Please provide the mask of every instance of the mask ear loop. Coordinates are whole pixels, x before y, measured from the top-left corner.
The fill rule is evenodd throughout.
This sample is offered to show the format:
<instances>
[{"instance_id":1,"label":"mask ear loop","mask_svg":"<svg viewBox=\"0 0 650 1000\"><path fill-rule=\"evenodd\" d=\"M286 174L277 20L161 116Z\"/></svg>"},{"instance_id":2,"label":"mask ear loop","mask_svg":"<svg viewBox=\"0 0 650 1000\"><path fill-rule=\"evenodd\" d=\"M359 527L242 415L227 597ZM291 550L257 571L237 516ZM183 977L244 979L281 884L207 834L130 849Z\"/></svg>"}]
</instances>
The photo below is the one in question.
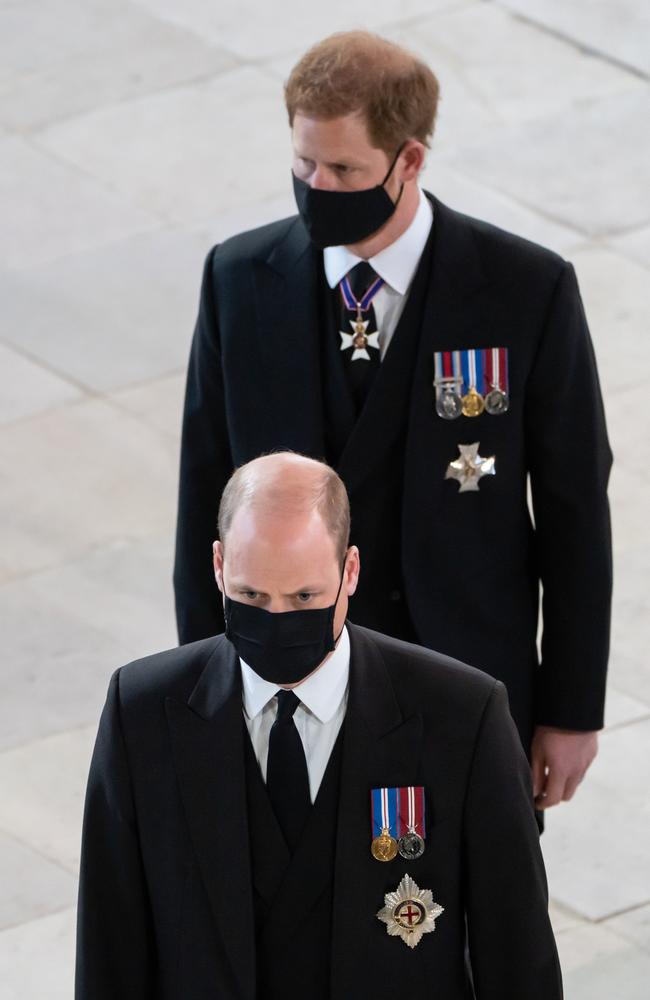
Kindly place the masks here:
<instances>
[{"instance_id":1,"label":"mask ear loop","mask_svg":"<svg viewBox=\"0 0 650 1000\"><path fill-rule=\"evenodd\" d=\"M333 603L332 621L332 625L336 609L341 591L346 567L348 549L345 557L338 589L334 604ZM336 646L342 634L345 624L344 623L338 636L334 640L335 647Z\"/></svg>"},{"instance_id":2,"label":"mask ear loop","mask_svg":"<svg viewBox=\"0 0 650 1000\"><path fill-rule=\"evenodd\" d=\"M408 141L406 138L395 154L393 161L388 169L388 172L381 183L381 187L385 186L386 182L392 173L403 149ZM404 186L403 182L400 186L399 193L397 197L397 201L393 201L393 212L400 203L400 199L404 191ZM389 199L390 195L388 195Z\"/></svg>"},{"instance_id":3,"label":"mask ear loop","mask_svg":"<svg viewBox=\"0 0 650 1000\"><path fill-rule=\"evenodd\" d=\"M408 140L405 140L398 149L386 175L381 185L382 189L384 187L392 172L400 155ZM399 204L404 190L404 183L402 182L400 186L400 191L396 200L393 204L395 210Z\"/></svg>"},{"instance_id":4,"label":"mask ear loop","mask_svg":"<svg viewBox=\"0 0 650 1000\"><path fill-rule=\"evenodd\" d=\"M400 146L397 151L392 162L381 184L382 188L386 182L389 178L395 166L398 159L408 140L405 140Z\"/></svg>"}]
</instances>

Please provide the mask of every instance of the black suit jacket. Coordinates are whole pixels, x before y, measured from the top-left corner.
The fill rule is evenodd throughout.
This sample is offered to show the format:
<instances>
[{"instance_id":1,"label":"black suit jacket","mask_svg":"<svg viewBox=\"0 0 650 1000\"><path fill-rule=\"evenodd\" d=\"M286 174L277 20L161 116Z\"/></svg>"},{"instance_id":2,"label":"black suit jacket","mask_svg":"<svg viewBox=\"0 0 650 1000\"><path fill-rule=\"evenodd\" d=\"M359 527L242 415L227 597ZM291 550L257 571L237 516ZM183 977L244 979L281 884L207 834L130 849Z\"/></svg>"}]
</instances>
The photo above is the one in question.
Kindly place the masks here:
<instances>
[{"instance_id":1,"label":"black suit jacket","mask_svg":"<svg viewBox=\"0 0 650 1000\"><path fill-rule=\"evenodd\" d=\"M333 887L331 964L333 1000L347 1000L360 994L390 999L405 990L414 999L466 1000L471 995L463 961L466 917L477 1000L557 1000L562 994L555 946L547 915L547 897L527 764L508 711L504 687L486 675L432 652L351 625L350 691L343 735ZM129 664L112 677L91 766L85 812L80 887L76 1000L254 1000L257 990L249 831L246 813L245 751L239 664L230 643L220 636ZM418 861L381 863L370 857L370 788L423 784L428 810L426 851ZM300 929L326 887L325 844L303 861L307 877L284 879L274 905L272 954L287 967L287 1000L309 994L309 983L300 983ZM375 915L407 871L446 910L414 950L389 934Z\"/></svg>"},{"instance_id":2,"label":"black suit jacket","mask_svg":"<svg viewBox=\"0 0 650 1000\"><path fill-rule=\"evenodd\" d=\"M419 642L482 668L506 683L514 718L527 745L534 722L585 730L601 728L609 637L611 578L610 526L606 491L611 460L594 357L573 268L557 255L486 224L460 215L434 199L434 226L429 280L413 375L407 398L379 400L364 410L349 437L337 467L350 493L354 533L373 497L372 476L386 475L379 458L399 429L396 407L408 411L401 491L402 525L397 525L406 603ZM319 281L323 262L297 216L238 236L211 250L205 265L200 307L189 366L183 430L175 574L177 613L181 643L223 630L222 607L212 572L211 549L220 494L233 468L264 452L286 448L321 458L327 453L319 333ZM432 382L434 351L494 346L508 348L511 403L507 414L445 421L436 415ZM496 475L482 480L479 492L459 494L457 483L444 477L449 462L458 456L458 444L479 441L482 455L496 455ZM540 581L543 586L544 625L540 671L536 643ZM527 476L531 482L535 525L527 507ZM357 607L363 603L363 568Z\"/></svg>"}]
</instances>

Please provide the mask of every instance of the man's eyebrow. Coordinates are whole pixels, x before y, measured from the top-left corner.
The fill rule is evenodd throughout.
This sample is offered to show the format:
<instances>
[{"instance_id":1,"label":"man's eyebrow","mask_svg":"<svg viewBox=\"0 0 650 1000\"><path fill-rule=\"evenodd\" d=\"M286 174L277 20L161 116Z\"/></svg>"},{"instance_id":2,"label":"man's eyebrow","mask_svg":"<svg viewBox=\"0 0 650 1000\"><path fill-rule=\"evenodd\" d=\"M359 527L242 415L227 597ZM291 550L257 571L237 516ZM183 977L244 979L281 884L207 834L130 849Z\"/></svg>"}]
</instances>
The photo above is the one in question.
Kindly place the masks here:
<instances>
[{"instance_id":1,"label":"man's eyebrow","mask_svg":"<svg viewBox=\"0 0 650 1000\"><path fill-rule=\"evenodd\" d=\"M323 589L323 584L313 584L300 587L290 592L283 594L283 596L295 596L302 593L320 593ZM267 593L245 582L236 582L233 586L236 591L246 591L253 592L264 597L269 597Z\"/></svg>"},{"instance_id":2,"label":"man's eyebrow","mask_svg":"<svg viewBox=\"0 0 650 1000\"><path fill-rule=\"evenodd\" d=\"M326 166L330 169L340 167L359 167L360 165L357 161L351 160L334 160L327 162Z\"/></svg>"},{"instance_id":3,"label":"man's eyebrow","mask_svg":"<svg viewBox=\"0 0 650 1000\"><path fill-rule=\"evenodd\" d=\"M364 165L354 159L334 159L325 162L325 166L330 169L341 167L352 167L359 168ZM298 149L294 149L295 154L300 158L310 162L315 162L314 157L302 152Z\"/></svg>"}]
</instances>

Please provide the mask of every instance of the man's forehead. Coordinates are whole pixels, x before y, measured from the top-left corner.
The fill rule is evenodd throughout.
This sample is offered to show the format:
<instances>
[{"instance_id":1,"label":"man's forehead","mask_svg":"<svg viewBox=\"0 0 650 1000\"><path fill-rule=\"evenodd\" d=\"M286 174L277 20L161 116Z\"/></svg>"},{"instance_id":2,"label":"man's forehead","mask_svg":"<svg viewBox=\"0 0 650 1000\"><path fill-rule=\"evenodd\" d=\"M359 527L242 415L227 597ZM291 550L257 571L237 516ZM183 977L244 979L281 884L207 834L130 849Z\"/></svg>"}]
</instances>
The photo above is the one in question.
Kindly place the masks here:
<instances>
[{"instance_id":1,"label":"man's forehead","mask_svg":"<svg viewBox=\"0 0 650 1000\"><path fill-rule=\"evenodd\" d=\"M292 133L294 147L326 146L334 151L350 153L352 145L357 148L375 149L371 142L365 118L361 112L353 112L346 115L334 118L323 119L297 113L294 119Z\"/></svg>"},{"instance_id":2,"label":"man's forehead","mask_svg":"<svg viewBox=\"0 0 650 1000\"><path fill-rule=\"evenodd\" d=\"M297 540L303 533L315 534L326 533L327 529L319 512L314 505L295 500L285 502L279 501L272 502L256 501L244 502L234 513L228 534L244 540L252 539L262 542L266 538L281 535Z\"/></svg>"},{"instance_id":3,"label":"man's forehead","mask_svg":"<svg viewBox=\"0 0 650 1000\"><path fill-rule=\"evenodd\" d=\"M245 504L236 511L225 541L225 547L233 561L248 562L271 558L297 560L327 560L331 555L336 559L336 544L318 509L314 506L293 508L282 505L268 507Z\"/></svg>"}]
</instances>

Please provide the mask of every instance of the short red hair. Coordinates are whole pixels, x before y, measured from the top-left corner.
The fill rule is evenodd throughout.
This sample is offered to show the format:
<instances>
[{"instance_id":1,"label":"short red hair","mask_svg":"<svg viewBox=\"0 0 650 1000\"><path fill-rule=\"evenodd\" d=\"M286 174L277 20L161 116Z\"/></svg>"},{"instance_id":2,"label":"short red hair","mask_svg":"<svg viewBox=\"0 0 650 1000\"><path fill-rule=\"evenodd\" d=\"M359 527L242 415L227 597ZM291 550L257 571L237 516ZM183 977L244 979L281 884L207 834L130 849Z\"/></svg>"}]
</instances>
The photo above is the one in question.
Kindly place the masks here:
<instances>
[{"instance_id":1,"label":"short red hair","mask_svg":"<svg viewBox=\"0 0 650 1000\"><path fill-rule=\"evenodd\" d=\"M374 34L362 31L354 31L334 34L313 46L294 67L285 86L285 101L291 126L297 113L319 119L333 119L359 111L365 119L371 143L391 156L409 139L415 138L428 147L434 128L439 97L439 85L436 77L426 64L404 49Z\"/></svg>"}]
</instances>

